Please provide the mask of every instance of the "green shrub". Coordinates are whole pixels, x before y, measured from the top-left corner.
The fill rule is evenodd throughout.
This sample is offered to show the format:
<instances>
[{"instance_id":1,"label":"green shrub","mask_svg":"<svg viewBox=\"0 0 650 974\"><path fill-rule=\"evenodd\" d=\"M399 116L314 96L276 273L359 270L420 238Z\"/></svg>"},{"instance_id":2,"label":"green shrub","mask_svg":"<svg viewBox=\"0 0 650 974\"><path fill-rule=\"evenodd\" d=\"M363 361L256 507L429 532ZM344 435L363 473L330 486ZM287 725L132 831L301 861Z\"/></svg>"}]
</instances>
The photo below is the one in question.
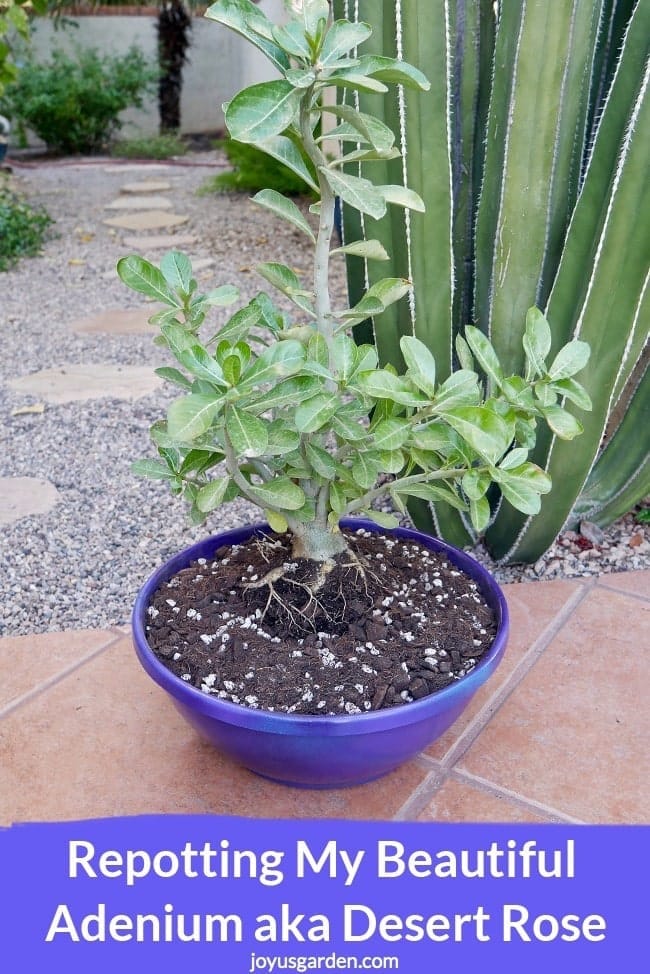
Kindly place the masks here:
<instances>
[{"instance_id":1,"label":"green shrub","mask_svg":"<svg viewBox=\"0 0 650 974\"><path fill-rule=\"evenodd\" d=\"M53 222L48 214L43 210L34 208L5 184L0 184L0 271L8 271L21 257L34 256L40 252L48 226Z\"/></svg>"},{"instance_id":2,"label":"green shrub","mask_svg":"<svg viewBox=\"0 0 650 974\"><path fill-rule=\"evenodd\" d=\"M102 149L121 126L119 115L127 107L142 107L143 97L155 80L155 73L140 50L134 46L123 56L102 55L95 49L77 49L73 57L60 50L53 51L49 64L29 63L14 82L7 88L3 101L5 111L21 129L30 128L51 148L66 153L92 153Z\"/></svg>"},{"instance_id":3,"label":"green shrub","mask_svg":"<svg viewBox=\"0 0 650 974\"><path fill-rule=\"evenodd\" d=\"M215 143L217 147L223 149L233 169L219 174L206 181L201 189L202 193L235 192L250 193L265 189L272 189L286 195L304 195L312 192L303 180L280 162L270 157L264 152L249 144L241 144L229 138Z\"/></svg>"},{"instance_id":4,"label":"green shrub","mask_svg":"<svg viewBox=\"0 0 650 974\"><path fill-rule=\"evenodd\" d=\"M174 156L186 154L187 148L185 143L175 135L171 133L156 136L135 138L117 142L112 148L111 152L113 156L128 158L153 159L164 159Z\"/></svg>"}]
</instances>

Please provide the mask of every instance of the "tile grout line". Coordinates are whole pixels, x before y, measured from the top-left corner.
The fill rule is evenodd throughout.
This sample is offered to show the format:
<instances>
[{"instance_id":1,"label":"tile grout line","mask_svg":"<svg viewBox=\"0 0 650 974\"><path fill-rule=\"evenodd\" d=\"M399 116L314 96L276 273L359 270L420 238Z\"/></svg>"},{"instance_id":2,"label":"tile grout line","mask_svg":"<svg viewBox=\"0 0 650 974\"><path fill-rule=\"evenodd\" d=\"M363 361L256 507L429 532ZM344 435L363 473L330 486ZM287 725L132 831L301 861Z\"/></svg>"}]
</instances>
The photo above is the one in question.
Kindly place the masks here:
<instances>
[{"instance_id":1,"label":"tile grout line","mask_svg":"<svg viewBox=\"0 0 650 974\"><path fill-rule=\"evenodd\" d=\"M606 578L606 576L601 576L598 579L594 587L599 589L603 589L608 592L613 594L624 595L642 602L643 603L650 603L650 597L642 594L633 592L608 585L607 583L602 581L602 578Z\"/></svg>"},{"instance_id":2,"label":"tile grout line","mask_svg":"<svg viewBox=\"0 0 650 974\"><path fill-rule=\"evenodd\" d=\"M585 825L585 822L555 808L519 794L519 793L495 784L486 779L467 771L453 769L447 774L448 779L471 785L496 797L507 799L523 809L543 814L547 817L552 817L565 824Z\"/></svg>"},{"instance_id":3,"label":"tile grout line","mask_svg":"<svg viewBox=\"0 0 650 974\"><path fill-rule=\"evenodd\" d=\"M94 659L115 645L120 639L127 638L123 635L119 636L112 630L105 630L112 633L112 638L107 642L93 651L42 683L23 694L13 699L8 703L0 708L0 721L15 710L45 692Z\"/></svg>"},{"instance_id":4,"label":"tile grout line","mask_svg":"<svg viewBox=\"0 0 650 974\"><path fill-rule=\"evenodd\" d=\"M575 592L571 594L561 608L532 644L506 680L504 684L485 704L440 761L441 766L449 771L456 763L467 751L510 696L518 687L532 669L549 645L564 627L577 609L595 587L594 583L580 584Z\"/></svg>"},{"instance_id":5,"label":"tile grout line","mask_svg":"<svg viewBox=\"0 0 650 974\"><path fill-rule=\"evenodd\" d=\"M438 763L424 755L417 755L416 762L422 767L428 769L428 773L392 817L392 821L412 821L427 803L446 781L448 774Z\"/></svg>"}]
</instances>

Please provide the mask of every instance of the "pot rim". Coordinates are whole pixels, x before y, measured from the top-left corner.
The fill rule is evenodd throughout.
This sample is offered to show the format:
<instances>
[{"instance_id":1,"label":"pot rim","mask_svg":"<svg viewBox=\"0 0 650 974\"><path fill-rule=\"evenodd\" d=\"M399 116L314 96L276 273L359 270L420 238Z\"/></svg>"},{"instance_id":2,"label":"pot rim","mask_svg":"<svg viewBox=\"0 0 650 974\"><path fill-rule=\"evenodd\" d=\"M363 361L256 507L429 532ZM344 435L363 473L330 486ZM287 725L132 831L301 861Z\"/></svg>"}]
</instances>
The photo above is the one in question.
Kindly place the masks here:
<instances>
[{"instance_id":1,"label":"pot rim","mask_svg":"<svg viewBox=\"0 0 650 974\"><path fill-rule=\"evenodd\" d=\"M453 564L476 582L497 616L497 633L491 646L470 673L446 687L408 705L351 715L329 715L317 716L276 712L250 708L207 694L177 677L158 659L148 643L144 626L150 601L159 587L193 561L223 546L246 543L254 534L273 534L267 523L250 524L210 536L184 549L161 565L139 589L132 615L133 642L140 662L151 678L183 705L208 716L242 728L258 729L262 723L265 731L283 734L296 734L319 729L331 736L339 731L340 735L369 733L374 730L409 724L428 718L430 711L443 703L447 707L475 692L487 679L496 668L504 653L509 631L509 613L503 592L491 573L469 554L437 538L411 528L384 529L372 521L361 518L342 518L341 527L353 530L367 530L421 543L425 546L445 554Z\"/></svg>"}]
</instances>

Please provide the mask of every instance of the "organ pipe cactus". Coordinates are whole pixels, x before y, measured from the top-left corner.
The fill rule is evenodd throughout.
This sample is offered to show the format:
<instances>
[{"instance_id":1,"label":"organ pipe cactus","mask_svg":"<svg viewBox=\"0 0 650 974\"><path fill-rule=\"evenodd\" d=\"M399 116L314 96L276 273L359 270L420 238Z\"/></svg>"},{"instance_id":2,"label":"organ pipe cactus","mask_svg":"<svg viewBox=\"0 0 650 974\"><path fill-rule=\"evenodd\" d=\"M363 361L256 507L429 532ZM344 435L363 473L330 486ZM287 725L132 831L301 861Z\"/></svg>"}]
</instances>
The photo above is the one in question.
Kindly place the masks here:
<instances>
[{"instance_id":1,"label":"organ pipe cactus","mask_svg":"<svg viewBox=\"0 0 650 974\"><path fill-rule=\"evenodd\" d=\"M604 526L650 491L648 435L650 384L647 367L650 182L647 169L647 147L650 142L649 63L650 5L642 0L400 0L390 4L363 0L335 0L336 13L370 23L387 52L415 63L432 81L431 91L414 98L405 88L381 100L359 92L355 104L398 128L402 159L386 162L385 182L406 179L425 201L426 213L416 218L393 211L371 229L393 255L387 272L411 278L415 285L410 305L396 305L361 329L365 341L372 326L381 360L400 366L400 336L414 333L434 352L440 373L454 369L454 338L470 321L489 337L507 374L522 371L526 311L532 304L542 309L552 329L548 362L568 339L580 338L592 347L591 361L580 376L594 407L584 418L585 434L569 446L553 429L541 430L531 456L555 481L537 516L522 515L495 493L486 541L494 556L504 561L534 561L547 549L564 525L585 517ZM436 530L455 544L470 544L477 536L463 515L438 504L418 503L410 509L419 527ZM348 258L352 297L372 283L375 269L357 258ZM346 243L365 230L355 213L345 213ZM560 380L562 397L583 405L570 380Z\"/></svg>"}]
</instances>

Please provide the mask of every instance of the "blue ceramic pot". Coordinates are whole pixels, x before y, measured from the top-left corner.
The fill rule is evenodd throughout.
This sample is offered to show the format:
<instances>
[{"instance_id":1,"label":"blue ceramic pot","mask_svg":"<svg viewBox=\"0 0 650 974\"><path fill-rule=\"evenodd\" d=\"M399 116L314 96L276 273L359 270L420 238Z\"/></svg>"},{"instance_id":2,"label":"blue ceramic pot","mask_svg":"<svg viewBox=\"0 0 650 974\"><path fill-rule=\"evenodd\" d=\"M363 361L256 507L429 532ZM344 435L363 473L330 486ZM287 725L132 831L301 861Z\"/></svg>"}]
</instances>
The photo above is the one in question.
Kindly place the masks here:
<instances>
[{"instance_id":1,"label":"blue ceramic pot","mask_svg":"<svg viewBox=\"0 0 650 974\"><path fill-rule=\"evenodd\" d=\"M451 726L498 665L504 653L508 632L508 611L503 593L489 572L467 554L418 531L400 528L390 532L392 536L419 543L423 547L443 553L454 565L473 579L497 617L497 637L471 673L440 691L403 706L356 715L322 716L291 715L251 709L206 694L173 675L155 656L146 640L147 609L159 587L198 558L211 559L218 547L246 543L253 534L270 531L264 524L221 533L186 549L159 568L139 591L133 615L133 635L136 652L145 670L171 697L178 710L203 737L241 764L260 775L295 787L330 788L361 784L393 770L437 739ZM360 519L344 519L341 526L383 532L375 523Z\"/></svg>"}]
</instances>

